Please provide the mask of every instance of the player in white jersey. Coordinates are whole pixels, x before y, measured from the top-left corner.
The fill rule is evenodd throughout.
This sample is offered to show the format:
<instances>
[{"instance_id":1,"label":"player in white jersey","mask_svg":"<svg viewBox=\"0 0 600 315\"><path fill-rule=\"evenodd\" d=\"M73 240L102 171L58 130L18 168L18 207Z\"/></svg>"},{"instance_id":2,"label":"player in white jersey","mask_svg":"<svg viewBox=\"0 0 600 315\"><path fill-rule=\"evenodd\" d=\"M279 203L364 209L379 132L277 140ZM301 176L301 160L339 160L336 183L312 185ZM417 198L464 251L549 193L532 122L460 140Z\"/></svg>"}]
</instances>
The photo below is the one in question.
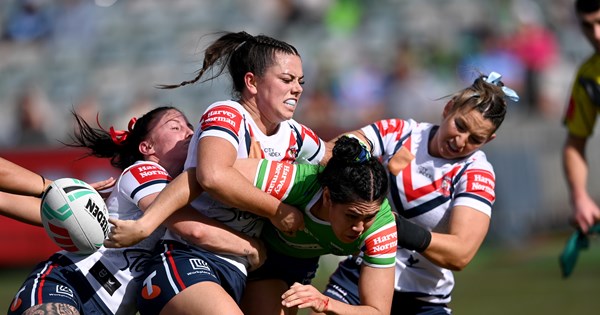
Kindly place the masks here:
<instances>
[{"instance_id":1,"label":"player in white jersey","mask_svg":"<svg viewBox=\"0 0 600 315\"><path fill-rule=\"evenodd\" d=\"M396 259L396 278L392 314L450 314L448 306L454 284L453 271L462 270L472 259L486 236L489 226L492 207L495 200L495 176L493 168L480 148L496 137L495 133L505 117L507 97L517 102L518 97L514 91L503 86L498 73L479 76L471 86L454 94L444 108L441 124L419 123L413 120L391 119L379 121L352 133L358 137L372 143L374 155L380 156L388 168L391 177L389 199L397 214L398 248ZM359 271L357 260L353 257L343 261L331 278L325 293L331 297L352 304L360 303L360 297L355 281Z\"/></svg>"},{"instance_id":2,"label":"player in white jersey","mask_svg":"<svg viewBox=\"0 0 600 315\"><path fill-rule=\"evenodd\" d=\"M162 227L140 243L128 248L112 249L102 247L92 255L82 255L61 251L37 266L17 293L9 308L9 314L31 314L41 312L48 314L133 314L137 311L135 303L139 278L143 273L144 264L151 255L151 251L164 232ZM124 169L106 202L111 218L135 219L141 216L142 212L174 176L181 172L192 132L186 117L178 110L171 107L161 107L149 112L138 120L132 119L128 131L92 129L80 116L75 115L80 128L72 145L89 148L92 154L101 157L111 157L113 166ZM189 228L190 223L182 220L197 220L196 212L184 210L168 220L167 224L192 239L193 228ZM234 251L242 252L243 243L250 239L243 235L239 242L233 235L221 233L224 227L219 225L213 240L201 240L206 242L227 238ZM228 250L214 245L210 248L216 250Z\"/></svg>"},{"instance_id":3,"label":"player in white jersey","mask_svg":"<svg viewBox=\"0 0 600 315\"><path fill-rule=\"evenodd\" d=\"M164 88L174 88L199 81L209 69L220 75L226 67L232 81L235 100L216 102L205 111L193 138L185 165L186 169L195 168L195 178L207 194L193 201L191 205L204 215L216 219L237 230L253 236L260 233L263 218L270 220L277 228L285 232L291 232L303 227L303 217L300 211L253 186L233 165L237 159L249 157L252 137L260 144L260 158L279 161L319 163L325 154L325 143L308 128L291 120L303 90L302 86L304 78L301 59L298 52L292 45L264 35L253 36L245 32L226 32L206 49L202 68L195 79ZM162 251L148 268L148 276L138 304L142 314L193 312L197 314L242 314L238 306L245 285L248 262L243 258L202 250L168 232L161 244ZM116 222L107 246L122 246L133 242L119 238L120 231L128 227L139 232L133 244L146 236L171 212L158 205L150 208L144 216L145 220ZM175 204L174 199L180 198L181 191L166 190L159 196L170 200L166 204ZM184 204L191 202L184 196Z\"/></svg>"}]
</instances>

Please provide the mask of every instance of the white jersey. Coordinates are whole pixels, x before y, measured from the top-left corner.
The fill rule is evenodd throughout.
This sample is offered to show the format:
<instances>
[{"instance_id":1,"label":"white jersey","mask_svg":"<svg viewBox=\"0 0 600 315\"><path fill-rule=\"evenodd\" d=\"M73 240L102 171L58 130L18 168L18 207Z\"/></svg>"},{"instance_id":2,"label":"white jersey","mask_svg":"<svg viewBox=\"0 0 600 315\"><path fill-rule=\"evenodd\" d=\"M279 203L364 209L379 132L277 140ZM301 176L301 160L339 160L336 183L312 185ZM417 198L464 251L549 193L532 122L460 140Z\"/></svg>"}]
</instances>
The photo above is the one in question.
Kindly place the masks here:
<instances>
[{"instance_id":1,"label":"white jersey","mask_svg":"<svg viewBox=\"0 0 600 315\"><path fill-rule=\"evenodd\" d=\"M477 151L462 159L450 161L431 156L427 148L430 137L437 126L427 123L418 123L413 120L390 119L379 121L361 129L373 144L373 155L381 157L386 165L402 146L414 155L414 159L394 177L391 175L389 198L394 210L407 219L433 232L448 233L449 224L452 208L459 205L471 207L491 217L491 209L495 199L495 176L493 168L482 151ZM395 290L412 294L424 300L434 303L448 303L454 284L454 278L451 270L439 267L417 252L399 247L396 256L396 277Z\"/></svg>"},{"instance_id":2,"label":"white jersey","mask_svg":"<svg viewBox=\"0 0 600 315\"><path fill-rule=\"evenodd\" d=\"M260 130L251 116L242 105L234 101L220 101L210 105L202 116L190 144L184 169L196 167L197 163L197 145L199 140L205 137L218 137L226 140L236 149L238 158L247 158L250 149L251 137L260 143L264 159L279 161L316 164L320 162L325 153L325 143L309 128L293 120L283 121L275 134L267 136ZM203 194L190 204L202 214L222 222L236 230L254 237L259 235L262 229L264 219L251 213L227 206L213 199L207 194ZM172 239L185 242L182 238L168 230L164 239ZM232 257L237 261L247 264L244 257Z\"/></svg>"},{"instance_id":3,"label":"white jersey","mask_svg":"<svg viewBox=\"0 0 600 315\"><path fill-rule=\"evenodd\" d=\"M125 248L108 248L102 247L94 253L88 256L84 256L62 251L61 253L76 265L96 292L94 298L105 304L114 314L135 314L137 310L136 305L136 294L139 294L137 278L144 275L144 262L151 257L151 252L164 233L164 228L160 227L147 238L133 246ZM136 220L142 215L142 211L137 206L140 200L149 195L160 192L171 179L166 170L161 166L153 162L145 161L139 161L122 172L106 202L110 217L125 220Z\"/></svg>"}]
</instances>

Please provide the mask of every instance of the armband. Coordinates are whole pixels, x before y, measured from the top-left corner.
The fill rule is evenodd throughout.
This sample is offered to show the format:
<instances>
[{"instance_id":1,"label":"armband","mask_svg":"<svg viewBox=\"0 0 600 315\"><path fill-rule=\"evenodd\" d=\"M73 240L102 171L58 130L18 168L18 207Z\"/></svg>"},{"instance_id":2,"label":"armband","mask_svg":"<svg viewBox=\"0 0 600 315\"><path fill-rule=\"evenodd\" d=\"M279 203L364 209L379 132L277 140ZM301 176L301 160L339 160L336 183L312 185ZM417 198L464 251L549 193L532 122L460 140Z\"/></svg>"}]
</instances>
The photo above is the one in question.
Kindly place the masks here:
<instances>
[{"instance_id":1,"label":"armband","mask_svg":"<svg viewBox=\"0 0 600 315\"><path fill-rule=\"evenodd\" d=\"M424 228L416 224L411 222L400 215L396 215L397 234L398 246L400 246L407 249L414 250L418 252L422 252L427 249L431 241L431 232Z\"/></svg>"},{"instance_id":2,"label":"armband","mask_svg":"<svg viewBox=\"0 0 600 315\"><path fill-rule=\"evenodd\" d=\"M44 176L40 174L39 176L41 177L42 181L42 190L38 197L41 198L42 198L45 192L46 188L46 181Z\"/></svg>"}]
</instances>

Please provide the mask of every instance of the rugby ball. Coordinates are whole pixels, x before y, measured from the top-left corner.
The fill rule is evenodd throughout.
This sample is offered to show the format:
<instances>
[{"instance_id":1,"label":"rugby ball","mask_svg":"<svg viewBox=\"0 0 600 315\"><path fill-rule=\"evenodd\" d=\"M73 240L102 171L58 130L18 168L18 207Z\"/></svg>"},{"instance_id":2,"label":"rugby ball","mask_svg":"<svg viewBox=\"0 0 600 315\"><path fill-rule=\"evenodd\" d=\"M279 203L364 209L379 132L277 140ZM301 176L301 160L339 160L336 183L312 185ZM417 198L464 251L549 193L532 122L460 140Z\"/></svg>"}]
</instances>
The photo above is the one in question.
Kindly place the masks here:
<instances>
[{"instance_id":1,"label":"rugby ball","mask_svg":"<svg viewBox=\"0 0 600 315\"><path fill-rule=\"evenodd\" d=\"M42 196L41 209L41 220L48 235L61 248L70 252L81 254L91 254L101 247L108 233L109 226L108 221L108 212L105 202L99 193L86 182L73 178L62 178L54 181L47 188Z\"/></svg>"}]
</instances>

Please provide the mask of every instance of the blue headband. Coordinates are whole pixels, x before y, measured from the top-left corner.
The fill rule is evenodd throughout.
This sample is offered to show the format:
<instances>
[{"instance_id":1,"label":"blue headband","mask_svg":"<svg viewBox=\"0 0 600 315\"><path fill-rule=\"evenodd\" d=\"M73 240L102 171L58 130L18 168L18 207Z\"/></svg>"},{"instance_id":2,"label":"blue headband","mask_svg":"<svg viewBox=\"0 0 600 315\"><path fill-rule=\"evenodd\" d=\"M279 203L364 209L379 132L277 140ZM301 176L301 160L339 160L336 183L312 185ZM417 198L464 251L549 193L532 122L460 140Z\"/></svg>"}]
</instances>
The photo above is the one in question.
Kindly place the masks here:
<instances>
[{"instance_id":1,"label":"blue headband","mask_svg":"<svg viewBox=\"0 0 600 315\"><path fill-rule=\"evenodd\" d=\"M519 97L517 93L513 90L509 88L506 86L502 86L500 79L503 77L498 73L493 71L486 77L485 82L496 85L497 86L501 86L502 91L504 92L505 96L512 100L512 101L517 102L519 101Z\"/></svg>"},{"instance_id":2,"label":"blue headband","mask_svg":"<svg viewBox=\"0 0 600 315\"><path fill-rule=\"evenodd\" d=\"M361 151L357 157L355 158L355 162L357 162L361 164L366 162L371 158L371 154L367 147L367 145L361 140L356 136L353 134L347 134L343 135L349 138L353 138L357 140L361 146Z\"/></svg>"}]
</instances>

